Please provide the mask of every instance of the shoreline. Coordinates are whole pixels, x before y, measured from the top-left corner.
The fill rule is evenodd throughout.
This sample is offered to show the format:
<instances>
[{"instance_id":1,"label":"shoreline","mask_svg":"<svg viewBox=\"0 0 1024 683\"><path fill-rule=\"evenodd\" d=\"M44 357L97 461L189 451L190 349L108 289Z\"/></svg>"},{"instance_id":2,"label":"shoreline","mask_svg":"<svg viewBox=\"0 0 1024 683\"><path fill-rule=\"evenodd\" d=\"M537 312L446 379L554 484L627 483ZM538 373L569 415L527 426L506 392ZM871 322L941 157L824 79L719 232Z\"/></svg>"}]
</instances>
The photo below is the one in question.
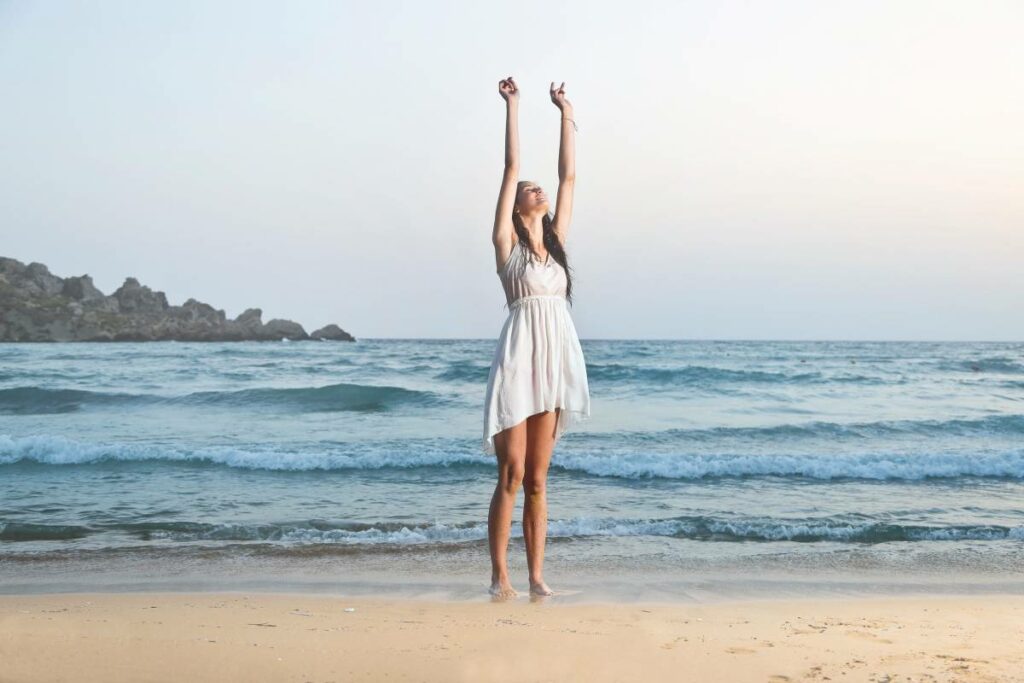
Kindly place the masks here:
<instances>
[{"instance_id":1,"label":"shoreline","mask_svg":"<svg viewBox=\"0 0 1024 683\"><path fill-rule=\"evenodd\" d=\"M719 572L567 572L550 568L545 576L560 602L572 604L648 604L694 605L810 599L888 599L894 597L981 597L999 595L1024 598L1024 576L1004 574L957 574L940 576L930 573L865 571L855 575L845 572L828 573L723 571ZM341 567L311 571L309 567L241 572L236 568L207 566L208 574L198 573L195 567L173 574L152 566L110 567L103 573L71 563L59 572L50 567L22 567L13 573L0 565L0 597L37 596L73 594L210 594L248 592L259 594L331 597L344 595L377 600L434 600L455 603L472 603L488 598L489 577L480 572L423 574L422 568L380 567L378 573ZM522 595L528 591L524 568L514 567L512 585Z\"/></svg>"},{"instance_id":2,"label":"shoreline","mask_svg":"<svg viewBox=\"0 0 1024 683\"><path fill-rule=\"evenodd\" d=\"M658 601L570 603L555 597L532 599L523 592L515 600L494 602L486 595L475 601L242 591L182 592L0 594L0 658L5 680L287 680L304 681L377 680L458 681L586 680L590 681L665 680L793 681L798 680L896 680L1021 681L1024 668L1024 595L820 597L724 601L688 604ZM534 669L523 668L525 655Z\"/></svg>"}]
</instances>

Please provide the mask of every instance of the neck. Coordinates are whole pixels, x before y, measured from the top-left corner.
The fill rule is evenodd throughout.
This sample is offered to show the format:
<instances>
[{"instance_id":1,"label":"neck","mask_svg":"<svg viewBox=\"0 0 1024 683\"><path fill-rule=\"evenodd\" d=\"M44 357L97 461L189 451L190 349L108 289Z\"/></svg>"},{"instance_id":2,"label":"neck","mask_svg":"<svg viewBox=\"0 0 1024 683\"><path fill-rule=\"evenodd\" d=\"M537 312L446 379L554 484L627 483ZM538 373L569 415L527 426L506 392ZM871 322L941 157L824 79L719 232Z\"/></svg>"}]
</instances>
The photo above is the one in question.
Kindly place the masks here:
<instances>
[{"instance_id":1,"label":"neck","mask_svg":"<svg viewBox=\"0 0 1024 683\"><path fill-rule=\"evenodd\" d=\"M521 218L528 234L530 238L531 245L543 245L543 214L537 214L532 216L521 214Z\"/></svg>"}]
</instances>

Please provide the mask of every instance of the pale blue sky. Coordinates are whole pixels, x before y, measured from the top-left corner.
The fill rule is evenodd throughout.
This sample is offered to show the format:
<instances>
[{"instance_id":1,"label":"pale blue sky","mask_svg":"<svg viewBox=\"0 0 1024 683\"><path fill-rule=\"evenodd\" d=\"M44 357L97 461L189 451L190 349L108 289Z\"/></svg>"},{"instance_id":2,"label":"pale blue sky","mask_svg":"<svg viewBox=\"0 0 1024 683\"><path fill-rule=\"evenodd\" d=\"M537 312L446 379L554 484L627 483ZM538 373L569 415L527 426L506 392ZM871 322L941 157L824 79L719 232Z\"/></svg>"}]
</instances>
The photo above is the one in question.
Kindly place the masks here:
<instances>
[{"instance_id":1,"label":"pale blue sky","mask_svg":"<svg viewBox=\"0 0 1024 683\"><path fill-rule=\"evenodd\" d=\"M109 294L129 275L165 292L173 305L195 296L235 316L250 305L314 328L333 321L359 337L497 337L505 314L490 238L503 154L504 109L496 82L511 73L520 85L523 177L556 189L558 113L546 95L551 80L564 81L578 121L576 205L568 250L575 277L573 319L582 338L910 339L1024 340L1024 8L1021 2L405 2L0 2L0 255L46 263L59 276L87 273Z\"/></svg>"}]
</instances>

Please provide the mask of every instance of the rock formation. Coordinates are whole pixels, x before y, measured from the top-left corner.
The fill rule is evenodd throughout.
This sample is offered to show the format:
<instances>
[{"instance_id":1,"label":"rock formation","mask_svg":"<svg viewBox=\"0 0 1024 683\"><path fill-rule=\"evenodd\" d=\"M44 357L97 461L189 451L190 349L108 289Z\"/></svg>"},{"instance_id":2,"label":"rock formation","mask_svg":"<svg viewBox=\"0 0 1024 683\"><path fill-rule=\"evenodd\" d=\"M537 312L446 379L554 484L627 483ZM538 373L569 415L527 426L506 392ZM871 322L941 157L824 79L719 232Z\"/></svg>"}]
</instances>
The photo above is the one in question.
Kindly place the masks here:
<instances>
[{"instance_id":1,"label":"rock formation","mask_svg":"<svg viewBox=\"0 0 1024 683\"><path fill-rule=\"evenodd\" d=\"M15 259L0 257L0 342L129 341L251 341L310 340L355 341L354 337L332 323L308 335L299 323L275 318L263 324L261 308L249 308L232 320L226 318L225 312L192 298L180 306L169 305L165 294L140 284L136 278L130 277L112 295L104 295L94 284L90 275L62 278L52 275L45 265L35 262L26 265Z\"/></svg>"}]
</instances>

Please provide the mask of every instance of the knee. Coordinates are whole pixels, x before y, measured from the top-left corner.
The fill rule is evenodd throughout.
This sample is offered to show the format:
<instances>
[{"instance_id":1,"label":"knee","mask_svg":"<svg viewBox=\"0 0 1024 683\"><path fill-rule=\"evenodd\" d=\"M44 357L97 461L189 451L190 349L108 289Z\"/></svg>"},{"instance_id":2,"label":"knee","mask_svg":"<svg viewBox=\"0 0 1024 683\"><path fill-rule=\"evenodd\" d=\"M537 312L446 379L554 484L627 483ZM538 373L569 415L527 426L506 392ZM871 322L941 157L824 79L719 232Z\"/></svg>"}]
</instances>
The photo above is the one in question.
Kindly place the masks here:
<instances>
[{"instance_id":1,"label":"knee","mask_svg":"<svg viewBox=\"0 0 1024 683\"><path fill-rule=\"evenodd\" d=\"M524 495L530 497L534 497L546 494L546 477L530 476L524 476L523 483Z\"/></svg>"},{"instance_id":2,"label":"knee","mask_svg":"<svg viewBox=\"0 0 1024 683\"><path fill-rule=\"evenodd\" d=\"M501 487L508 493L515 493L522 486L525 472L524 468L519 466L510 465L503 470L500 483Z\"/></svg>"}]
</instances>

